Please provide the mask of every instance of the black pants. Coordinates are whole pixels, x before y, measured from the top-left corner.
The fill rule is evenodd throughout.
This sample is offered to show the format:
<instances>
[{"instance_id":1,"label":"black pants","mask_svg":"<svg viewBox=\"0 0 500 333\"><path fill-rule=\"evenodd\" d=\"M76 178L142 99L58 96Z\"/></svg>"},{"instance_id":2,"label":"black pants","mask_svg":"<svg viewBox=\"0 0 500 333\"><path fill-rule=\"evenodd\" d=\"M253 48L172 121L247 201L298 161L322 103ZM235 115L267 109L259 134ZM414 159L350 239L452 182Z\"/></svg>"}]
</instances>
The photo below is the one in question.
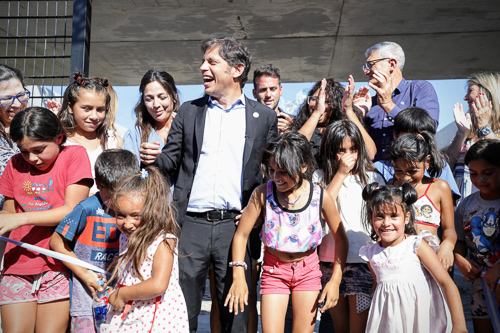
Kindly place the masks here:
<instances>
[{"instance_id":1,"label":"black pants","mask_svg":"<svg viewBox=\"0 0 500 333\"><path fill-rule=\"evenodd\" d=\"M216 221L208 221L204 218L186 216L183 221L179 244L179 261L180 285L185 296L188 312L190 331L196 332L198 325L198 318L201 308L202 298L204 294L207 275L211 263L214 270L216 294L218 302L222 332L231 332L246 333L248 324L248 310L246 306L244 312L239 312L237 316L229 312L227 307L224 307L224 302L232 283L232 270L227 266L231 259L231 246L236 227L233 219L228 219ZM250 285L251 271L249 268L245 273L247 284ZM245 261L250 269L250 261L247 249Z\"/></svg>"}]
</instances>

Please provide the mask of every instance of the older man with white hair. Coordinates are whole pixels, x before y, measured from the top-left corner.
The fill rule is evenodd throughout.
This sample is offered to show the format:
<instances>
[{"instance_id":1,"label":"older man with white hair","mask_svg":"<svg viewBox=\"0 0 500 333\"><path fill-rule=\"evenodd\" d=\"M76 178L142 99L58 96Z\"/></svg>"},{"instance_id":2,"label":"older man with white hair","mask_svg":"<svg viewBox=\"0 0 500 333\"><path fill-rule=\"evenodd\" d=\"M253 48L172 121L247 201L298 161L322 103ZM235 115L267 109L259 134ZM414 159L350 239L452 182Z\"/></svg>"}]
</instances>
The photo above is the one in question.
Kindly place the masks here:
<instances>
[{"instance_id":1,"label":"older man with white hair","mask_svg":"<svg viewBox=\"0 0 500 333\"><path fill-rule=\"evenodd\" d=\"M393 140L392 130L395 116L402 110L408 107L413 106L425 109L435 121L437 126L439 118L439 105L437 95L431 83L422 80L406 81L402 73L405 62L405 56L401 46L393 42L381 42L367 49L365 53L366 61L362 67L364 75L368 76L368 84L377 94L370 100L369 87L364 87L357 91L354 97L354 104L365 116L365 124L368 131L377 146L377 153L374 160L385 159L389 153L388 149Z\"/></svg>"}]
</instances>

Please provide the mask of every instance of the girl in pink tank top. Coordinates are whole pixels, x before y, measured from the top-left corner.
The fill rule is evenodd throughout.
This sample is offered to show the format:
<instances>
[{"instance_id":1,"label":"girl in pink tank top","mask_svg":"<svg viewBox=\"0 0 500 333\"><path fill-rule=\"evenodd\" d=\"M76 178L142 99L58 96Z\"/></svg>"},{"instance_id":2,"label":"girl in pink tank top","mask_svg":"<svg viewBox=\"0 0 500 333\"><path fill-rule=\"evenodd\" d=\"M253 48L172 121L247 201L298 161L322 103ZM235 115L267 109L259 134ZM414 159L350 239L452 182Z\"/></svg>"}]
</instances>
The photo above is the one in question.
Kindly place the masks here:
<instances>
[{"instance_id":1,"label":"girl in pink tank top","mask_svg":"<svg viewBox=\"0 0 500 333\"><path fill-rule=\"evenodd\" d=\"M407 133L400 136L393 144L391 150L391 158L394 168L395 184L409 183L415 187L418 195L417 201L414 205L415 215L415 229L417 233L427 230L437 237L437 227L442 226L442 242L437 252L439 258L445 269L451 270L453 263L453 251L457 237L454 226L454 214L452 194L449 185L444 180L428 177L424 175L426 169L432 177L439 176L443 167L443 157L439 150L431 133L424 131L419 134Z\"/></svg>"},{"instance_id":2,"label":"girl in pink tank top","mask_svg":"<svg viewBox=\"0 0 500 333\"><path fill-rule=\"evenodd\" d=\"M310 182L315 168L315 162L309 142L302 134L291 132L282 135L275 141L267 144L261 153L260 159L263 170L270 180L255 189L247 207L245 208L234 237L232 251L233 283L224 304L237 315L248 303L248 289L244 273L245 266L244 261L248 237L253 228L260 227L259 221L264 221L262 228L261 237L265 247L261 289L261 314L263 331L284 331L285 316L290 293L294 311L293 330L299 332L313 332L318 308L324 311L336 305L339 295L339 288L348 247L347 237L332 197L319 186ZM323 218L330 229L335 240L335 264L332 277L320 296L321 284L321 275L316 247L321 243Z\"/></svg>"}]
</instances>

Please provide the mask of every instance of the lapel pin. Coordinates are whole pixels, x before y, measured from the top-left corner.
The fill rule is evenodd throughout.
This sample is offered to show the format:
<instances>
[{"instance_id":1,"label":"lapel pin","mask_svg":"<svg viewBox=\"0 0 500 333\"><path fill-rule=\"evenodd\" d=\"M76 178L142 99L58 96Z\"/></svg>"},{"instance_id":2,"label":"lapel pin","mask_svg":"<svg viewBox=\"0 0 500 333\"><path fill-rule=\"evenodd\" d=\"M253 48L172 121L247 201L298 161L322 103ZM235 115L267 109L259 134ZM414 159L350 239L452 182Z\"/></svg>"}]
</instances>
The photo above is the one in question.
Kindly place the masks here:
<instances>
[{"instance_id":1,"label":"lapel pin","mask_svg":"<svg viewBox=\"0 0 500 333\"><path fill-rule=\"evenodd\" d=\"M254 112L253 115L254 118L258 118L259 117L259 113L258 112Z\"/></svg>"}]
</instances>

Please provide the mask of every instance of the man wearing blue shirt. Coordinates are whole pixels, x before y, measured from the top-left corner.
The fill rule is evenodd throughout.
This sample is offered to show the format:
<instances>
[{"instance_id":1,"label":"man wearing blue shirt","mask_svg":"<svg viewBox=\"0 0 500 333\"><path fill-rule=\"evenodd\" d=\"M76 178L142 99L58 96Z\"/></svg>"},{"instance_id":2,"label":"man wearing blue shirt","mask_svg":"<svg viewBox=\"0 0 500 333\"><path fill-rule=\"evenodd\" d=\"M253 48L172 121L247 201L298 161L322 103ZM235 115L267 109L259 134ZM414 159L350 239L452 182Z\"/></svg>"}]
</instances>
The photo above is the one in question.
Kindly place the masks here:
<instances>
[{"instance_id":1,"label":"man wearing blue shirt","mask_svg":"<svg viewBox=\"0 0 500 333\"><path fill-rule=\"evenodd\" d=\"M362 110L368 111L365 116L365 125L377 148L377 153L374 160L384 159L393 140L392 129L394 122L394 117L402 110L408 107L413 106L425 109L435 121L437 129L439 117L439 105L437 95L432 85L428 81L418 80L409 82L404 79L402 73L405 61L405 56L401 46L393 42L380 42L365 51L366 61L363 66L364 75L368 76L368 84L377 93L370 101L367 89L360 89L353 104Z\"/></svg>"}]
</instances>

